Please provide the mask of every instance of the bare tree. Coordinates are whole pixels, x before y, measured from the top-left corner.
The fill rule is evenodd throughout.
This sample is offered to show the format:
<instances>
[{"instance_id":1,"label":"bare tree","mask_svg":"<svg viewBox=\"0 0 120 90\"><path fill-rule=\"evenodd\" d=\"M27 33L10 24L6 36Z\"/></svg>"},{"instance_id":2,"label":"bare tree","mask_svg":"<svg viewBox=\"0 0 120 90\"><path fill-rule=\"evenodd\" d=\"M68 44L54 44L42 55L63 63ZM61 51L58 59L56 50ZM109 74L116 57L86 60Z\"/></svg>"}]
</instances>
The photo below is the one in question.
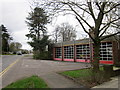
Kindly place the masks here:
<instances>
[{"instance_id":1,"label":"bare tree","mask_svg":"<svg viewBox=\"0 0 120 90\"><path fill-rule=\"evenodd\" d=\"M62 23L62 24L57 26L54 31L55 41L56 42L57 42L59 38L59 41L70 41L75 40L76 36L76 32L72 25L71 25L68 23Z\"/></svg>"},{"instance_id":2,"label":"bare tree","mask_svg":"<svg viewBox=\"0 0 120 90\"><path fill-rule=\"evenodd\" d=\"M59 30L59 26L57 26L53 32L53 34L54 42L57 43L60 37Z\"/></svg>"},{"instance_id":3,"label":"bare tree","mask_svg":"<svg viewBox=\"0 0 120 90\"><path fill-rule=\"evenodd\" d=\"M86 0L81 2L80 0L45 0L45 2L43 1L41 5L41 2L39 2L41 7L42 5L47 10L52 13L49 14L51 15L55 15L61 13L59 12L64 12L64 14L72 14L79 23L79 24L83 29L89 36L92 39L93 43L94 52L95 52L93 56L92 64L93 66L93 70L94 72L98 72L99 71L99 67L100 51L100 42L105 39L112 36L117 35L120 31L116 32L115 30L117 29L112 29L115 31L111 34L106 35L106 32L111 31L111 27L115 26L114 27L114 28L117 27L116 23L120 18L118 15L117 11L120 4L119 2L109 2L109 0L104 0L104 2L100 0Z\"/></svg>"}]
</instances>

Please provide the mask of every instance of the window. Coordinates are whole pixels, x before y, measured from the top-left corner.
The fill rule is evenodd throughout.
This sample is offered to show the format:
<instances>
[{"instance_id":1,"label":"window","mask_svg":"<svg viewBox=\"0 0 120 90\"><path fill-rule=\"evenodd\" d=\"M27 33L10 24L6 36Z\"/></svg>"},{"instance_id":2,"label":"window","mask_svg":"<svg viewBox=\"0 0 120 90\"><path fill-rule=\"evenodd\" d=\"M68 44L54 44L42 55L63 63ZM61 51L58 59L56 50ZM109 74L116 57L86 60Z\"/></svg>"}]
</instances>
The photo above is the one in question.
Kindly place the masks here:
<instances>
[{"instance_id":1,"label":"window","mask_svg":"<svg viewBox=\"0 0 120 90\"><path fill-rule=\"evenodd\" d=\"M80 59L90 59L90 51L89 44L85 44L83 45L76 45L76 53L77 57L75 58Z\"/></svg>"},{"instance_id":2,"label":"window","mask_svg":"<svg viewBox=\"0 0 120 90\"><path fill-rule=\"evenodd\" d=\"M62 58L62 51L61 47L56 47L55 50L55 58Z\"/></svg>"},{"instance_id":3,"label":"window","mask_svg":"<svg viewBox=\"0 0 120 90\"><path fill-rule=\"evenodd\" d=\"M110 42L103 42L102 44L101 42L100 51L100 60L112 60L112 43Z\"/></svg>"},{"instance_id":4,"label":"window","mask_svg":"<svg viewBox=\"0 0 120 90\"><path fill-rule=\"evenodd\" d=\"M67 59L73 59L74 57L74 50L73 46L64 46L64 58Z\"/></svg>"}]
</instances>

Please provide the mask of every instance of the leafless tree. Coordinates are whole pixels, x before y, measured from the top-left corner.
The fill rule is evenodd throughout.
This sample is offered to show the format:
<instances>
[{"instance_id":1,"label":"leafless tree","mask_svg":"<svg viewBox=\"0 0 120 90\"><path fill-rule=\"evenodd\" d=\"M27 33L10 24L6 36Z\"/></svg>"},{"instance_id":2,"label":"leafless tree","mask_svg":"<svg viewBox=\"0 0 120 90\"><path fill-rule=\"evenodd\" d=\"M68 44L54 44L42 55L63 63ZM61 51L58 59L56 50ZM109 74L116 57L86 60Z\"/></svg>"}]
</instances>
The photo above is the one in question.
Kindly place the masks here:
<instances>
[{"instance_id":1,"label":"leafless tree","mask_svg":"<svg viewBox=\"0 0 120 90\"><path fill-rule=\"evenodd\" d=\"M53 32L53 35L52 35L54 39L54 42L57 43L60 37L59 30L59 26L57 26Z\"/></svg>"},{"instance_id":2,"label":"leafless tree","mask_svg":"<svg viewBox=\"0 0 120 90\"><path fill-rule=\"evenodd\" d=\"M58 40L59 38L59 40L64 42L65 41L70 41L75 40L76 36L76 32L72 25L71 25L68 23L62 23L62 24L57 26L54 31L55 33L54 34L56 43Z\"/></svg>"}]
</instances>

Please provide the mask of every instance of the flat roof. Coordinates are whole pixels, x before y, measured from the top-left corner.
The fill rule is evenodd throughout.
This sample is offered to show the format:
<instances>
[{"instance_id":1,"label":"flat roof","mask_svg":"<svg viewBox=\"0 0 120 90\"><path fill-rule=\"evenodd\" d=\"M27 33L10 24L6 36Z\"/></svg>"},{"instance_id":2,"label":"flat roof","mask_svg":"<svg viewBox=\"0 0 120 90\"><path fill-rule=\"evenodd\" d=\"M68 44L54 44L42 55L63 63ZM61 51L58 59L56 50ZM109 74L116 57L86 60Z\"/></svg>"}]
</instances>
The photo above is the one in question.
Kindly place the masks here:
<instances>
[{"instance_id":1,"label":"flat roof","mask_svg":"<svg viewBox=\"0 0 120 90\"><path fill-rule=\"evenodd\" d=\"M86 39L81 39L73 41L68 41L57 43L54 44L54 47L58 47L65 46L73 45L76 44L74 45L81 44L90 44L88 43L93 42L88 38L84 38ZM100 42L107 42L116 41L116 37L118 40L119 36L118 35L116 36L114 38L114 36L107 38Z\"/></svg>"}]
</instances>

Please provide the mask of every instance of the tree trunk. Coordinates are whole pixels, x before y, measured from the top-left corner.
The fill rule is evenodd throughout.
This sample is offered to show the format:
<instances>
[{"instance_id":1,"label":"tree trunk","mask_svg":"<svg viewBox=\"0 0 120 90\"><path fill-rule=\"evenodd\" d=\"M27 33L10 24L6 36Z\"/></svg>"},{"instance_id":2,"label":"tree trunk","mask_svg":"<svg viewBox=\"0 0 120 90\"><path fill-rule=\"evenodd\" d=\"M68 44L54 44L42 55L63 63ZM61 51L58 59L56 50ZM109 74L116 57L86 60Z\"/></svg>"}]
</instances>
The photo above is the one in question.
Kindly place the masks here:
<instances>
[{"instance_id":1,"label":"tree trunk","mask_svg":"<svg viewBox=\"0 0 120 90\"><path fill-rule=\"evenodd\" d=\"M92 59L93 63L92 61L93 68L93 72L98 72L99 70L99 65L100 53L100 42L96 42L98 43L94 43L93 46L93 61Z\"/></svg>"}]
</instances>

